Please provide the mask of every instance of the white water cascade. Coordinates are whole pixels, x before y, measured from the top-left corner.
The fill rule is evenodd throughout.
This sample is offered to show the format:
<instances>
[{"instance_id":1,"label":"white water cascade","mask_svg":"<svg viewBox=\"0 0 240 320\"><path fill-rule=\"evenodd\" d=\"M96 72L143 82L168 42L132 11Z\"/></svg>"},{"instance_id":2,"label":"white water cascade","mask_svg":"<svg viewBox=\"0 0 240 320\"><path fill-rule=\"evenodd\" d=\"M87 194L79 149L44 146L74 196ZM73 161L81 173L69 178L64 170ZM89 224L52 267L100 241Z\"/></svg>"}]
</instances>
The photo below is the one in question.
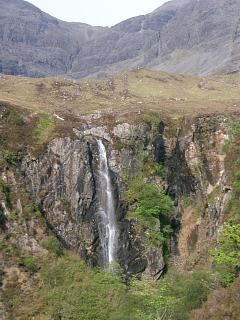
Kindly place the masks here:
<instances>
[{"instance_id":1,"label":"white water cascade","mask_svg":"<svg viewBox=\"0 0 240 320\"><path fill-rule=\"evenodd\" d=\"M104 263L106 267L110 267L115 260L115 253L116 253L118 237L117 232L117 228L115 212L115 206L113 193L110 175L107 158L106 150L104 145L101 140L97 140L98 149L99 155L99 208L98 212L99 216L99 222L98 226L100 239L103 251Z\"/></svg>"}]
</instances>

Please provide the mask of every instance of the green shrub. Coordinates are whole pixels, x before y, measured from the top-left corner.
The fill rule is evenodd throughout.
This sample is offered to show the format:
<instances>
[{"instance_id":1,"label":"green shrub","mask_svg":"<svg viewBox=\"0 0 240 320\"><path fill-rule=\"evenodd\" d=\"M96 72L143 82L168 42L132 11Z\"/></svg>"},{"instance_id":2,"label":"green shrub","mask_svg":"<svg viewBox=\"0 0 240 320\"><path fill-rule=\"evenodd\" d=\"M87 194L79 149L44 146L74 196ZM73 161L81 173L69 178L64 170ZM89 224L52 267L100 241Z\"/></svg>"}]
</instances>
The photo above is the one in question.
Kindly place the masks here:
<instances>
[{"instance_id":1,"label":"green shrub","mask_svg":"<svg viewBox=\"0 0 240 320\"><path fill-rule=\"evenodd\" d=\"M34 134L34 138L37 144L42 144L46 143L51 136L54 130L55 124L54 120L50 117L46 116L45 117L39 118L36 124L36 127L33 134Z\"/></svg>"},{"instance_id":2,"label":"green shrub","mask_svg":"<svg viewBox=\"0 0 240 320\"><path fill-rule=\"evenodd\" d=\"M184 208L188 208L188 207L192 206L193 202L193 200L191 196L185 196L183 199L183 204Z\"/></svg>"},{"instance_id":3,"label":"green shrub","mask_svg":"<svg viewBox=\"0 0 240 320\"><path fill-rule=\"evenodd\" d=\"M154 115L145 114L143 118L143 122L148 125L149 125L154 129L158 128L160 121L158 117Z\"/></svg>"},{"instance_id":4,"label":"green shrub","mask_svg":"<svg viewBox=\"0 0 240 320\"><path fill-rule=\"evenodd\" d=\"M225 142L222 148L222 152L226 154L231 150L231 143L232 142L229 141Z\"/></svg>"},{"instance_id":5,"label":"green shrub","mask_svg":"<svg viewBox=\"0 0 240 320\"><path fill-rule=\"evenodd\" d=\"M151 230L151 231L148 236L148 241L149 245L156 246L156 247L160 246L164 247L163 253L164 255L164 260L167 264L169 251L168 248L168 234L166 234L162 232L159 230ZM171 235L172 233L172 228L170 233Z\"/></svg>"},{"instance_id":6,"label":"green shrub","mask_svg":"<svg viewBox=\"0 0 240 320\"><path fill-rule=\"evenodd\" d=\"M76 258L63 255L61 257L47 261L43 265L40 270L41 286L35 288L35 290L31 295L31 305L26 311L21 310L22 304L16 312L28 319L38 316L45 316L46 319L56 320L60 318L64 320L70 319L75 320L81 319L88 320L94 320L118 319L113 315L118 313L121 320L121 314L124 314L126 309L128 313L132 312L128 304L128 294L125 286L120 279L113 274L109 273L105 273L100 271L88 268L85 264ZM124 319L132 319L129 314L129 318ZM27 305L27 301L24 303Z\"/></svg>"},{"instance_id":7,"label":"green shrub","mask_svg":"<svg viewBox=\"0 0 240 320\"><path fill-rule=\"evenodd\" d=\"M138 311L136 319L146 319L153 320L151 319L172 320L185 320L189 319L189 315L192 310L201 306L201 305L207 298L210 291L218 285L218 280L215 275L207 270L197 270L193 272L180 272L176 270L172 270L157 282L154 282L143 278L141 281L133 280L130 287L130 300L133 296L137 299L141 297L139 303L135 302ZM131 303L134 305L132 299Z\"/></svg>"},{"instance_id":8,"label":"green shrub","mask_svg":"<svg viewBox=\"0 0 240 320\"><path fill-rule=\"evenodd\" d=\"M167 214L170 210L171 206L172 203L170 198L166 195L164 190L158 186L150 183L144 185L140 196L137 200L135 212L138 216L140 216L145 219L151 219L152 217L157 218Z\"/></svg>"},{"instance_id":9,"label":"green shrub","mask_svg":"<svg viewBox=\"0 0 240 320\"><path fill-rule=\"evenodd\" d=\"M157 176L164 177L165 173L165 169L163 165L155 162L154 163L153 159L148 155L143 158L143 163L142 168L141 170L144 177L155 176Z\"/></svg>"},{"instance_id":10,"label":"green shrub","mask_svg":"<svg viewBox=\"0 0 240 320\"><path fill-rule=\"evenodd\" d=\"M48 238L41 241L41 246L57 256L61 256L63 253L63 251L60 243L57 238L56 238L53 236L49 236Z\"/></svg>"},{"instance_id":11,"label":"green shrub","mask_svg":"<svg viewBox=\"0 0 240 320\"><path fill-rule=\"evenodd\" d=\"M200 306L206 299L209 292L215 285L215 277L207 271L198 271L185 273L171 272L158 282L145 278L140 280L129 279L127 286L118 275L91 268L76 257L65 254L60 257L49 256L41 259L36 263L32 257L24 257L20 262L20 266L29 272L37 270L38 274L32 282L30 292L12 291L6 297L11 309L12 318L36 319L67 320L76 320L80 319L89 320L151 320L155 319L170 320L186 320L190 311Z\"/></svg>"},{"instance_id":12,"label":"green shrub","mask_svg":"<svg viewBox=\"0 0 240 320\"><path fill-rule=\"evenodd\" d=\"M240 181L235 181L233 184L233 188L236 194L237 193L239 196L240 192Z\"/></svg>"},{"instance_id":13,"label":"green shrub","mask_svg":"<svg viewBox=\"0 0 240 320\"><path fill-rule=\"evenodd\" d=\"M34 216L35 217L40 217L41 215L41 213L38 205L34 202L32 203L31 203L25 206L23 211L25 218L30 218Z\"/></svg>"},{"instance_id":14,"label":"green shrub","mask_svg":"<svg viewBox=\"0 0 240 320\"><path fill-rule=\"evenodd\" d=\"M227 216L232 217L230 218L236 222L236 223L240 223L240 209L239 211L240 205L240 200L238 196L234 195L229 201L225 209L225 212Z\"/></svg>"},{"instance_id":15,"label":"green shrub","mask_svg":"<svg viewBox=\"0 0 240 320\"><path fill-rule=\"evenodd\" d=\"M3 145L4 141L4 139L0 134L0 145Z\"/></svg>"},{"instance_id":16,"label":"green shrub","mask_svg":"<svg viewBox=\"0 0 240 320\"><path fill-rule=\"evenodd\" d=\"M0 158L8 164L11 165L16 165L19 161L20 159L18 155L8 150L4 149L0 151Z\"/></svg>"},{"instance_id":17,"label":"green shrub","mask_svg":"<svg viewBox=\"0 0 240 320\"><path fill-rule=\"evenodd\" d=\"M38 267L34 258L35 257L25 257L21 258L21 259L19 263L19 266L24 268L24 270L30 272L34 273L38 271Z\"/></svg>"},{"instance_id":18,"label":"green shrub","mask_svg":"<svg viewBox=\"0 0 240 320\"><path fill-rule=\"evenodd\" d=\"M1 192L5 195L6 203L9 208L11 208L11 191L9 187L1 177L0 178L0 192Z\"/></svg>"},{"instance_id":19,"label":"green shrub","mask_svg":"<svg viewBox=\"0 0 240 320\"><path fill-rule=\"evenodd\" d=\"M19 249L14 245L8 242L4 235L0 233L0 252L1 252L5 254L10 257L15 257L19 255Z\"/></svg>"},{"instance_id":20,"label":"green shrub","mask_svg":"<svg viewBox=\"0 0 240 320\"><path fill-rule=\"evenodd\" d=\"M163 188L153 183L145 182L143 178L140 176L134 178L128 182L127 189L125 193L126 200L129 202L130 207L130 211L133 216L139 219L139 225L142 230L147 231L145 234L150 245L162 245L166 262L167 261L168 253L169 241L172 231L170 224L171 216L172 202L169 196L165 192ZM159 224L160 221L160 227L157 227Z\"/></svg>"},{"instance_id":21,"label":"green shrub","mask_svg":"<svg viewBox=\"0 0 240 320\"><path fill-rule=\"evenodd\" d=\"M192 218L193 222L195 222L202 216L205 211L205 205L203 201L204 200L201 200L197 202L194 206L194 208L192 214Z\"/></svg>"},{"instance_id":22,"label":"green shrub","mask_svg":"<svg viewBox=\"0 0 240 320\"><path fill-rule=\"evenodd\" d=\"M19 113L13 110L9 113L8 118L7 122L8 121L11 125L20 126L18 127L24 126L25 122L24 121Z\"/></svg>"},{"instance_id":23,"label":"green shrub","mask_svg":"<svg viewBox=\"0 0 240 320\"><path fill-rule=\"evenodd\" d=\"M234 138L236 138L240 137L240 122L238 121L234 122L232 122L229 127L230 127L230 131Z\"/></svg>"},{"instance_id":24,"label":"green shrub","mask_svg":"<svg viewBox=\"0 0 240 320\"><path fill-rule=\"evenodd\" d=\"M17 221L18 219L18 215L16 211L14 210L12 210L9 214L7 219L10 221Z\"/></svg>"},{"instance_id":25,"label":"green shrub","mask_svg":"<svg viewBox=\"0 0 240 320\"><path fill-rule=\"evenodd\" d=\"M197 271L181 273L177 272L172 272L166 275L159 283L160 296L162 301L161 309L165 311L165 316L163 319L185 320L188 319L190 311L199 307L200 307L203 302L207 300L207 297L210 291L215 288L215 287L218 282L215 275L210 272L206 270L195 270ZM160 313L163 315L163 312Z\"/></svg>"},{"instance_id":26,"label":"green shrub","mask_svg":"<svg viewBox=\"0 0 240 320\"><path fill-rule=\"evenodd\" d=\"M134 206L134 211L138 217L147 220L151 220L151 218L159 218L162 216L167 215L170 211L172 207L172 202L169 196L167 196L163 188L153 183L144 182L144 179L141 177L136 177L129 181L126 192L126 197L130 204Z\"/></svg>"},{"instance_id":27,"label":"green shrub","mask_svg":"<svg viewBox=\"0 0 240 320\"><path fill-rule=\"evenodd\" d=\"M125 141L124 143L120 138L115 137L113 140L113 143L114 149L119 150L119 151L123 149L126 145Z\"/></svg>"},{"instance_id":28,"label":"green shrub","mask_svg":"<svg viewBox=\"0 0 240 320\"><path fill-rule=\"evenodd\" d=\"M240 194L240 171L235 171L234 174L234 176L233 189L236 195L239 196Z\"/></svg>"},{"instance_id":29,"label":"green shrub","mask_svg":"<svg viewBox=\"0 0 240 320\"><path fill-rule=\"evenodd\" d=\"M240 224L234 221L230 221L224 224L224 228L219 238L219 244L217 248L212 252L217 269L220 274L224 284L228 284L233 282L240 272Z\"/></svg>"}]
</instances>

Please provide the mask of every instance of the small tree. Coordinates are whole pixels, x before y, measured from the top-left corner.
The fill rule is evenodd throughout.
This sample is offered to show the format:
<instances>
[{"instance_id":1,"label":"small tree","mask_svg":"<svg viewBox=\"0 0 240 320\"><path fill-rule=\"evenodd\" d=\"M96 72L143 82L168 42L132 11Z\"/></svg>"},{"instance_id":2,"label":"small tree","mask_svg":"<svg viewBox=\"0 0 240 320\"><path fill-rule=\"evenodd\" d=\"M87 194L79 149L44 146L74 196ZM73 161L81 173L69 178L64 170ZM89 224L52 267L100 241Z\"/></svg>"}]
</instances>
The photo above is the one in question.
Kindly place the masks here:
<instances>
[{"instance_id":1,"label":"small tree","mask_svg":"<svg viewBox=\"0 0 240 320\"><path fill-rule=\"evenodd\" d=\"M237 224L232 221L224 224L224 229L220 236L219 241L219 245L212 254L217 267L217 269L220 274L223 281L226 285L232 283L237 276L239 275L240 271L240 224Z\"/></svg>"},{"instance_id":2,"label":"small tree","mask_svg":"<svg viewBox=\"0 0 240 320\"><path fill-rule=\"evenodd\" d=\"M172 207L172 202L169 196L164 192L163 188L153 183L145 183L141 177L137 177L132 180L129 184L126 193L127 199L134 208L136 215L146 220L153 218L161 219L161 217L166 216L170 211Z\"/></svg>"},{"instance_id":3,"label":"small tree","mask_svg":"<svg viewBox=\"0 0 240 320\"><path fill-rule=\"evenodd\" d=\"M145 232L146 228L147 230L146 234L150 244L155 246L162 245L163 250L166 262L168 255L169 240L172 233L170 211L171 213L172 203L171 198L167 195L162 187L154 183L145 182L143 177L139 176L139 177L134 178L128 183L128 187L126 191L126 198L130 205L130 212L139 220L139 224ZM160 228L157 227L159 224L160 221Z\"/></svg>"}]
</instances>

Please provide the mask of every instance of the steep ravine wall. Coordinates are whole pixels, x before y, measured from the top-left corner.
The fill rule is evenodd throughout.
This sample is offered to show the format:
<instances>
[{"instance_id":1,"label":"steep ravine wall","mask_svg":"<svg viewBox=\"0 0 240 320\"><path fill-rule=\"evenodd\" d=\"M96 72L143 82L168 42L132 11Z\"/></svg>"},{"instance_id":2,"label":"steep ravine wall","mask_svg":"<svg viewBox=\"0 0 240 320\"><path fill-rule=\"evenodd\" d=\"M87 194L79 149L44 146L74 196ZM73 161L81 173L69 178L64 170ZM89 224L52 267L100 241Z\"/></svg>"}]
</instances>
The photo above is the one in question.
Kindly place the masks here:
<instances>
[{"instance_id":1,"label":"steep ravine wall","mask_svg":"<svg viewBox=\"0 0 240 320\"><path fill-rule=\"evenodd\" d=\"M162 248L145 242L144 238L137 228L138 220L128 216L128 206L124 194L129 177L137 176L141 169L143 161L147 157L162 165L165 171L164 178L157 175L145 178L164 187L173 200L174 212L171 225L174 231L171 242L171 258L170 262L179 268L191 268L201 259L222 226L224 206L231 193L231 187L226 185L223 146L228 139L227 127L228 119L222 116L211 117L203 116L193 119L180 119L149 121L144 120L133 123L125 121L110 126L101 119L101 124L93 121L74 129L75 136L56 138L49 143L45 151L34 158L30 152L23 160L21 166L21 172L32 198L37 200L50 227L65 246L75 251L91 265L103 265L102 250L99 238L96 214L98 201L98 178L99 156L97 147L96 138L101 138L107 150L116 207L117 222L119 230L117 261L125 270L129 274L138 274L145 273L154 277L161 275L165 265Z\"/></svg>"}]
</instances>

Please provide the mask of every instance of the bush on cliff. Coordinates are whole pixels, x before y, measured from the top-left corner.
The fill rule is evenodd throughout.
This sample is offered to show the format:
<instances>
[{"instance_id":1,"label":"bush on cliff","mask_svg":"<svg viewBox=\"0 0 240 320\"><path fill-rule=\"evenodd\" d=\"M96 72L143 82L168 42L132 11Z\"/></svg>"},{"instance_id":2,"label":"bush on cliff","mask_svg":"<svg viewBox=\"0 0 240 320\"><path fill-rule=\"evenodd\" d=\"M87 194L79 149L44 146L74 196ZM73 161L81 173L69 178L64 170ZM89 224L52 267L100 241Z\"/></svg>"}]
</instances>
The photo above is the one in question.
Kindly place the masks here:
<instances>
[{"instance_id":1,"label":"bush on cliff","mask_svg":"<svg viewBox=\"0 0 240 320\"><path fill-rule=\"evenodd\" d=\"M171 216L172 202L170 197L165 193L164 189L155 183L145 182L143 178L140 176L134 178L128 182L126 193L126 198L130 206L129 212L133 217L138 219L140 228L144 231L147 239L151 245L162 245L165 256L167 260L168 251L168 247L170 236L172 232L171 223Z\"/></svg>"},{"instance_id":2,"label":"bush on cliff","mask_svg":"<svg viewBox=\"0 0 240 320\"><path fill-rule=\"evenodd\" d=\"M224 228L219 238L219 244L217 248L213 251L213 255L215 263L216 263L216 267L221 276L223 283L228 285L233 282L240 272L240 224L236 224L232 221L228 221L230 222L224 224Z\"/></svg>"}]
</instances>

